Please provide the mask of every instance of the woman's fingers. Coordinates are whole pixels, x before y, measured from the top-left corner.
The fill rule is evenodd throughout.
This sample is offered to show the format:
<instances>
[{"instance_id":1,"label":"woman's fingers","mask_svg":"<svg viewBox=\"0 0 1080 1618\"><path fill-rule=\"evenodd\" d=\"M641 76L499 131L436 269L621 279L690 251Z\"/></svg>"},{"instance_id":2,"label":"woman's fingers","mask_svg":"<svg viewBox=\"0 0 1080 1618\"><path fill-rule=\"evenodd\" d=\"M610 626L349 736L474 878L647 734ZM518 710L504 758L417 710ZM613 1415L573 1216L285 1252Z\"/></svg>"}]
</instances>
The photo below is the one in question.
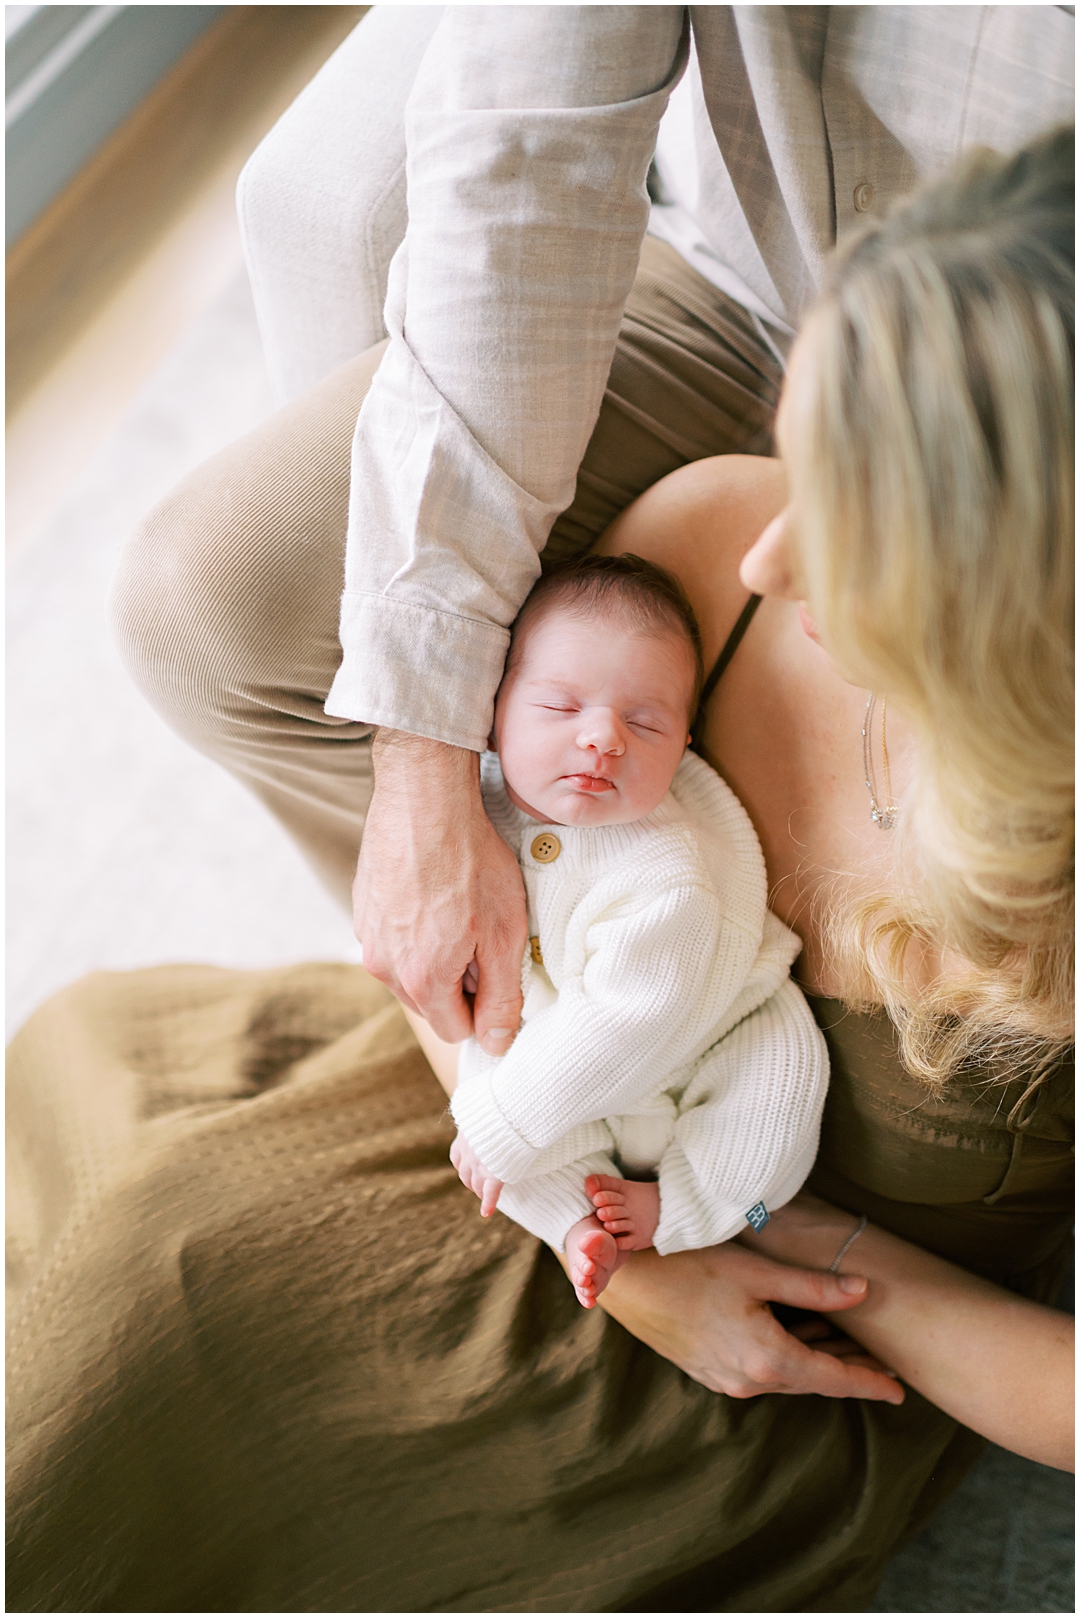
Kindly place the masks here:
<instances>
[{"instance_id":1,"label":"woman's fingers","mask_svg":"<svg viewBox=\"0 0 1080 1618\"><path fill-rule=\"evenodd\" d=\"M810 1348L782 1328L764 1309L757 1321L757 1331L751 1325L751 1340L738 1343L734 1367L706 1384L735 1398L751 1398L766 1393L802 1394L813 1393L836 1398L865 1398L896 1404L903 1403L904 1391L896 1380L877 1367L835 1355L818 1348Z\"/></svg>"},{"instance_id":2,"label":"woman's fingers","mask_svg":"<svg viewBox=\"0 0 1080 1618\"><path fill-rule=\"evenodd\" d=\"M795 1334L784 1330L770 1317L780 1333L781 1366L775 1391L812 1392L831 1397L861 1397L899 1404L905 1399L902 1386L875 1362L868 1364L862 1350L850 1357L823 1343L811 1348ZM867 1279L856 1276L834 1276L823 1272L780 1268L767 1261L765 1294L769 1301L820 1311L834 1311L850 1307L866 1298Z\"/></svg>"},{"instance_id":3,"label":"woman's fingers","mask_svg":"<svg viewBox=\"0 0 1080 1618\"><path fill-rule=\"evenodd\" d=\"M865 1279L795 1269L732 1242L712 1248L661 1257L651 1250L638 1253L614 1276L601 1301L606 1309L643 1340L712 1391L744 1399L765 1393L818 1394L829 1397L866 1398L899 1404L905 1396L897 1381L859 1355L836 1354L803 1342L783 1328L768 1306L772 1301L821 1313L843 1309L866 1297Z\"/></svg>"},{"instance_id":4,"label":"woman's fingers","mask_svg":"<svg viewBox=\"0 0 1080 1618\"><path fill-rule=\"evenodd\" d=\"M896 1375L891 1368L855 1341L843 1336L813 1344L817 1351L830 1354L836 1358L849 1363L863 1363L890 1376Z\"/></svg>"},{"instance_id":5,"label":"woman's fingers","mask_svg":"<svg viewBox=\"0 0 1080 1618\"><path fill-rule=\"evenodd\" d=\"M805 1344L812 1344L816 1350L826 1353L850 1363L858 1363L893 1376L889 1367L872 1355L853 1339L841 1332L827 1320L817 1317L787 1327L789 1334Z\"/></svg>"},{"instance_id":6,"label":"woman's fingers","mask_svg":"<svg viewBox=\"0 0 1080 1618\"><path fill-rule=\"evenodd\" d=\"M864 1398L898 1405L904 1402L905 1391L896 1379L855 1359L847 1360L820 1349L811 1349L789 1337L791 1348L791 1391L804 1391L837 1398Z\"/></svg>"},{"instance_id":7,"label":"woman's fingers","mask_svg":"<svg viewBox=\"0 0 1080 1618\"><path fill-rule=\"evenodd\" d=\"M868 1284L865 1277L854 1275L834 1275L821 1271L805 1270L776 1265L771 1260L763 1260L767 1267L763 1272L764 1290L759 1294L769 1301L825 1313L849 1308L865 1299Z\"/></svg>"},{"instance_id":8,"label":"woman's fingers","mask_svg":"<svg viewBox=\"0 0 1080 1618\"><path fill-rule=\"evenodd\" d=\"M828 1321L822 1317L817 1316L786 1326L790 1334L799 1340L808 1343L831 1337L836 1334L836 1328Z\"/></svg>"}]
</instances>

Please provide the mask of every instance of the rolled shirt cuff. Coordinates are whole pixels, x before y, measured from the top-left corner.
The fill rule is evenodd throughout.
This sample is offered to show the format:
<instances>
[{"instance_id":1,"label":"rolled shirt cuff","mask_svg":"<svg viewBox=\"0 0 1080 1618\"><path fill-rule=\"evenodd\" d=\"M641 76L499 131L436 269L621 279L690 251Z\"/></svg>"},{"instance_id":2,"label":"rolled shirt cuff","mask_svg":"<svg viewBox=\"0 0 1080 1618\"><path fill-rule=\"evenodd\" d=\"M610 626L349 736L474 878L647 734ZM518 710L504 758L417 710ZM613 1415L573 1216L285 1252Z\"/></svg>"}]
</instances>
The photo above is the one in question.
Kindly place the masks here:
<instances>
[{"instance_id":1,"label":"rolled shirt cuff","mask_svg":"<svg viewBox=\"0 0 1080 1618\"><path fill-rule=\"evenodd\" d=\"M478 752L486 749L493 719L494 695L501 679L509 638L509 630L454 614L403 602L381 594L346 592L342 600L340 633L344 656L324 705L327 715L399 730Z\"/></svg>"},{"instance_id":2,"label":"rolled shirt cuff","mask_svg":"<svg viewBox=\"0 0 1080 1618\"><path fill-rule=\"evenodd\" d=\"M573 1125L547 1145L537 1147L529 1143L507 1118L496 1099L491 1071L479 1071L465 1077L467 1059L463 1056L459 1072L459 1083L452 1096L450 1110L458 1127L487 1170L506 1183L518 1183L551 1173L598 1152L610 1155L614 1147L611 1132L604 1121L589 1121Z\"/></svg>"},{"instance_id":3,"label":"rolled shirt cuff","mask_svg":"<svg viewBox=\"0 0 1080 1618\"><path fill-rule=\"evenodd\" d=\"M537 1150L520 1136L503 1115L493 1095L490 1075L478 1074L470 1079L461 1079L451 1099L450 1109L456 1123L471 1147L489 1172L505 1182L522 1179L536 1163Z\"/></svg>"}]
</instances>

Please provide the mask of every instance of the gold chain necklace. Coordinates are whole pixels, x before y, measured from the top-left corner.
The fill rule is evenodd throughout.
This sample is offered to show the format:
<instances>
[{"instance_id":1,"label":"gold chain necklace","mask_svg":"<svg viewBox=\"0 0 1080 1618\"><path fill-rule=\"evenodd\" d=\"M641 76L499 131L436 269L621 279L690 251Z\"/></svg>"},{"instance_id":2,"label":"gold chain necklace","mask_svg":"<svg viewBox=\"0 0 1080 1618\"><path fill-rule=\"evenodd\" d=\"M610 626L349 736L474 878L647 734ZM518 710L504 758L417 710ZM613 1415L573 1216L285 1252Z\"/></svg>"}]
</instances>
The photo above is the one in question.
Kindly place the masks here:
<instances>
[{"instance_id":1,"label":"gold chain necklace","mask_svg":"<svg viewBox=\"0 0 1080 1618\"><path fill-rule=\"evenodd\" d=\"M881 698L881 749L885 804L879 804L873 758L872 726L877 694L872 691L869 696L862 729L864 773L871 804L871 818L881 830L890 830L895 827L898 810L892 799L891 777L886 739L886 697Z\"/></svg>"}]
</instances>

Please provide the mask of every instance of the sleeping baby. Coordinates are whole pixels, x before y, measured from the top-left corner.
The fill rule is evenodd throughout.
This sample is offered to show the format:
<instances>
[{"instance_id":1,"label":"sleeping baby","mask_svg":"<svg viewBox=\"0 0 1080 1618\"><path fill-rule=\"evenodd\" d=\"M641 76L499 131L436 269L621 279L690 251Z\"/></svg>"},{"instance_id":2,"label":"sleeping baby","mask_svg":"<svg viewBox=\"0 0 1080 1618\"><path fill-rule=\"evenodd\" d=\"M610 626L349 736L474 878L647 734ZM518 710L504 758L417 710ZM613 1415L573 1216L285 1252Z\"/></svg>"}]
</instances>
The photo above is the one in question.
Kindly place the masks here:
<instances>
[{"instance_id":1,"label":"sleeping baby","mask_svg":"<svg viewBox=\"0 0 1080 1618\"><path fill-rule=\"evenodd\" d=\"M636 557L590 557L537 582L516 621L495 709L493 750L482 759L482 794L490 820L520 861L527 897L530 940L523 965L524 1004L519 1032L505 1056L490 1058L473 1039L461 1046L451 1109L459 1131L450 1155L463 1181L480 1196L485 1215L498 1208L565 1255L578 1299L590 1308L629 1252L653 1245L661 1254L723 1242L748 1224L757 1228L798 1190L814 1161L827 1077L825 1045L802 995L788 975L800 941L767 910L764 861L748 816L726 783L685 745L703 674L700 637L691 607L675 578Z\"/></svg>"}]
</instances>

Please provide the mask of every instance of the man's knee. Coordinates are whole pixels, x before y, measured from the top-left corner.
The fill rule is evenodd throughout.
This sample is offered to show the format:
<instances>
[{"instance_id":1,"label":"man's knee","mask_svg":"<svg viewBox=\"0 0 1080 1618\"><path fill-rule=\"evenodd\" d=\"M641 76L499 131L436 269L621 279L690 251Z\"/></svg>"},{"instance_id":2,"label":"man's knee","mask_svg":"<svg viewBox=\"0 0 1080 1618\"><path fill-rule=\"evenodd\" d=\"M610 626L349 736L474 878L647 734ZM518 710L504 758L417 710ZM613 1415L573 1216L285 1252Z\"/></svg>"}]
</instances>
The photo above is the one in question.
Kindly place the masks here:
<instances>
[{"instance_id":1,"label":"man's knee","mask_svg":"<svg viewBox=\"0 0 1080 1618\"><path fill-rule=\"evenodd\" d=\"M134 681L173 727L197 740L206 719L221 715L244 676L245 668L256 661L260 622L257 576L243 572L243 532L227 499L196 487L188 478L144 519L122 550L110 590L107 609L113 637Z\"/></svg>"}]
</instances>

